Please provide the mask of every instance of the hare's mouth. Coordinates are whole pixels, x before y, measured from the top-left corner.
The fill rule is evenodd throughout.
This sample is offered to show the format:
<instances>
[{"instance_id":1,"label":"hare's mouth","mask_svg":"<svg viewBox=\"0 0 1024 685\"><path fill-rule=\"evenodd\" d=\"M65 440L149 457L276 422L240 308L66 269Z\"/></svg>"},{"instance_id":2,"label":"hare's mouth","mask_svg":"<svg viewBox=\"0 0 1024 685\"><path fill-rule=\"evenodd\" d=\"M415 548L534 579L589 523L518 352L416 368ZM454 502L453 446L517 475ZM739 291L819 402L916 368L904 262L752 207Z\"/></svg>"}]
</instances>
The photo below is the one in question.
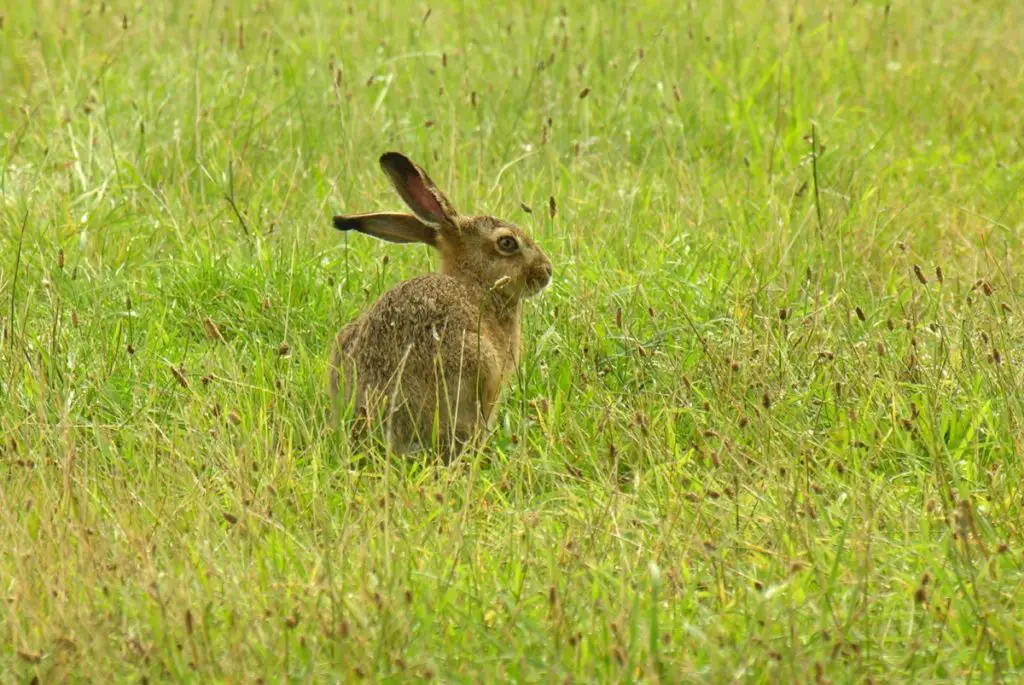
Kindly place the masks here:
<instances>
[{"instance_id":1,"label":"hare's mouth","mask_svg":"<svg viewBox=\"0 0 1024 685\"><path fill-rule=\"evenodd\" d=\"M543 263L532 268L526 283L526 292L527 296L532 296L538 294L551 282L553 270L550 263Z\"/></svg>"}]
</instances>

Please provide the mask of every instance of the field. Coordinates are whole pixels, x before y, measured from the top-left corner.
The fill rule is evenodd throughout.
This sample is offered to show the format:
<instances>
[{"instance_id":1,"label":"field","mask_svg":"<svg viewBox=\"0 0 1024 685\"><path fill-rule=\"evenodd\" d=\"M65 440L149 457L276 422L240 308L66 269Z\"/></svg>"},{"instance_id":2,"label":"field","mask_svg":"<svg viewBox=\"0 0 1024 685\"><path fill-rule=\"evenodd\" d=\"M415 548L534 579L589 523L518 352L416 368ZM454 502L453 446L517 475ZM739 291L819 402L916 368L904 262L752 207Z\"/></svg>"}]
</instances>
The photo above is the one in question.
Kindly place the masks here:
<instances>
[{"instance_id":1,"label":"field","mask_svg":"<svg viewBox=\"0 0 1024 685\"><path fill-rule=\"evenodd\" d=\"M3 682L606 682L1020 682L1024 677L1024 280L1023 5L1008 0L668 3L427 3L55 2L7 3L0 12L0 666ZM534 236L554 261L554 282L524 309L525 352L488 445L449 466L354 449L328 419L327 352L336 330L392 285L435 266L428 248L390 245L332 229L334 213L404 210L376 162L389 149L420 162L461 210L511 219Z\"/></svg>"}]
</instances>

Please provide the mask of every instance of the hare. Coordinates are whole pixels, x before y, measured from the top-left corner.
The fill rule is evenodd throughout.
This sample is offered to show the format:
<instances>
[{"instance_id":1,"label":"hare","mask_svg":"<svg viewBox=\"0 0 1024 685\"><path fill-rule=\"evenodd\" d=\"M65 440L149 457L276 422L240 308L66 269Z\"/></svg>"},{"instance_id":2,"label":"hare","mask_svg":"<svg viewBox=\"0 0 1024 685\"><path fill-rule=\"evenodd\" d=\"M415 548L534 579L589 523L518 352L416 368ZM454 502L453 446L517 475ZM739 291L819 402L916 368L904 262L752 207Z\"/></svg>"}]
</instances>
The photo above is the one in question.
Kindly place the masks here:
<instances>
[{"instance_id":1,"label":"hare","mask_svg":"<svg viewBox=\"0 0 1024 685\"><path fill-rule=\"evenodd\" d=\"M439 271L404 281L383 294L368 310L342 328L335 340L331 356L330 391L336 413L344 405L351 406L362 421L383 418L389 447L399 453L433 445L449 458L492 428L502 386L520 362L522 300L539 293L552 281L552 262L531 238L511 223L489 216L462 216L422 169L402 154L388 151L379 158L380 165L412 214L370 213L334 217L334 227L344 232L352 230L392 243L425 243L440 252Z\"/></svg>"}]
</instances>

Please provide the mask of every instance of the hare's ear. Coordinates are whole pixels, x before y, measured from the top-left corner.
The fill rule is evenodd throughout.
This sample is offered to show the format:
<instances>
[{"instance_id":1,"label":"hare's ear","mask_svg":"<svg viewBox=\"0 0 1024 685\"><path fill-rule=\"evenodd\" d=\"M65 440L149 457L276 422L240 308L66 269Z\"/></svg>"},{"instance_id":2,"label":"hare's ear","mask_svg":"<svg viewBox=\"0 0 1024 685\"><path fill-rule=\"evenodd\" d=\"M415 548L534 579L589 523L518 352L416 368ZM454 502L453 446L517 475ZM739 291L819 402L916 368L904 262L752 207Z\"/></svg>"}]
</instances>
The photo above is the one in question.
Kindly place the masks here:
<instances>
[{"instance_id":1,"label":"hare's ear","mask_svg":"<svg viewBox=\"0 0 1024 685\"><path fill-rule=\"evenodd\" d=\"M367 214L340 216L335 216L333 222L336 229L343 231L353 230L393 243L408 243L417 242L436 247L436 235L435 230L415 217L407 214L387 213L373 213Z\"/></svg>"},{"instance_id":2,"label":"hare's ear","mask_svg":"<svg viewBox=\"0 0 1024 685\"><path fill-rule=\"evenodd\" d=\"M396 190L412 211L423 221L436 227L453 226L458 215L449 201L422 169L402 154L395 152L387 152L380 157L380 165L389 177Z\"/></svg>"}]
</instances>

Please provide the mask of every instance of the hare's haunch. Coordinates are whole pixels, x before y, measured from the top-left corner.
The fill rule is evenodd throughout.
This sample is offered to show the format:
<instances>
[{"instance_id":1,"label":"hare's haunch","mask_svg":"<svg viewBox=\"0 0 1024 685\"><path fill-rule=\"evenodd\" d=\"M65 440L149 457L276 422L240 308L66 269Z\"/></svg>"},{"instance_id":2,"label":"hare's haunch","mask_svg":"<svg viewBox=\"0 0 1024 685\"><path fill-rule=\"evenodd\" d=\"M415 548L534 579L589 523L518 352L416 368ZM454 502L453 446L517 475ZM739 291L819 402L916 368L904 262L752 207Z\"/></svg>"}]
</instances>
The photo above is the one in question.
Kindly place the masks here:
<instances>
[{"instance_id":1,"label":"hare's haunch","mask_svg":"<svg viewBox=\"0 0 1024 685\"><path fill-rule=\"evenodd\" d=\"M421 168L399 153L389 152L380 157L380 165L413 214L382 213L336 216L333 223L340 231L354 230L392 243L427 243L440 253L440 271L402 282L382 295L371 307L339 332L332 352L330 382L331 397L337 408L353 407L363 428L380 418L392 449L402 452L416 446L436 446L451 454L491 426L501 389L518 364L521 345L521 301L541 291L551 281L552 264L536 243L517 226L490 216L461 216Z\"/></svg>"}]
</instances>

